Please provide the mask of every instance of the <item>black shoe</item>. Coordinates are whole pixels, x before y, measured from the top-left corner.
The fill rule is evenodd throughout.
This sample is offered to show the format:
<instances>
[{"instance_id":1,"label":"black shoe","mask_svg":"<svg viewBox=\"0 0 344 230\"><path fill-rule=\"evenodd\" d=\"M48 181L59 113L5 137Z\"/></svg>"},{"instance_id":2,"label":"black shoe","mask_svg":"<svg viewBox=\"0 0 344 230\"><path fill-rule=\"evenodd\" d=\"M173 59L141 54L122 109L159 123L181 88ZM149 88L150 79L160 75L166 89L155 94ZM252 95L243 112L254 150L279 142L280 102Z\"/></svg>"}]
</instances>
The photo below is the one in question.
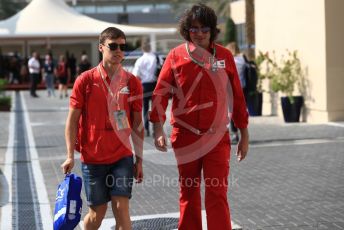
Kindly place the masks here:
<instances>
[{"instance_id":1,"label":"black shoe","mask_svg":"<svg viewBox=\"0 0 344 230\"><path fill-rule=\"evenodd\" d=\"M40 97L36 94L32 95L31 96L35 98L36 98Z\"/></svg>"}]
</instances>

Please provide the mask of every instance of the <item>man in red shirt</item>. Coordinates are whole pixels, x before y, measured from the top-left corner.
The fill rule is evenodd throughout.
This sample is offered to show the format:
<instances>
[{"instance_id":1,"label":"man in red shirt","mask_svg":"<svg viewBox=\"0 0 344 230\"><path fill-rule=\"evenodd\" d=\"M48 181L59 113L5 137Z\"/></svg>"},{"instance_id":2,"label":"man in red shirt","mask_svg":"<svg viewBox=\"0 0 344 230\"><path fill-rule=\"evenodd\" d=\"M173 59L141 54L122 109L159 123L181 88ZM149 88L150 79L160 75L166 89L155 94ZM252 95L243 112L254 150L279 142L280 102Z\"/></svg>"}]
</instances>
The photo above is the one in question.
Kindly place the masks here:
<instances>
[{"instance_id":1,"label":"man in red shirt","mask_svg":"<svg viewBox=\"0 0 344 230\"><path fill-rule=\"evenodd\" d=\"M126 47L126 37L122 31L113 27L109 27L102 32L99 38L99 50L103 56L102 62L96 67L81 74L76 81L70 99L70 109L66 124L65 137L66 135L67 157L62 166L64 173L70 172L74 165L74 148L81 153L82 169L84 184L89 210L84 219L84 226L86 230L99 228L107 210L107 203L111 201L113 213L116 220L116 229L131 229L129 210L129 200L131 196L133 177L140 183L143 177L142 166L143 134L142 119L142 87L140 81L133 75L127 72L122 68L121 63L124 57L124 51ZM131 134L136 157L135 164L129 138Z\"/></svg>"},{"instance_id":2,"label":"man in red shirt","mask_svg":"<svg viewBox=\"0 0 344 230\"><path fill-rule=\"evenodd\" d=\"M240 129L241 137L236 151L239 162L244 159L248 150L249 137L247 128L248 122L248 115L243 94L233 58L231 54L226 48L214 43L218 33L217 25L217 17L212 9L202 4L196 4L184 14L180 23L180 33L187 42L170 51L159 76L157 85L153 94L153 106L150 116L150 121L154 123L154 134L156 148L161 151L167 151L166 136L162 127L166 118L165 114L169 98L172 97L172 113L171 122L172 128L171 141L178 165L180 190L180 217L178 230L190 229L195 230L202 229L200 184L202 169L205 186L205 205L207 217L207 225L209 230L226 229L231 229L230 215L227 197L230 151L230 141L228 127L231 112L236 126Z\"/></svg>"}]
</instances>

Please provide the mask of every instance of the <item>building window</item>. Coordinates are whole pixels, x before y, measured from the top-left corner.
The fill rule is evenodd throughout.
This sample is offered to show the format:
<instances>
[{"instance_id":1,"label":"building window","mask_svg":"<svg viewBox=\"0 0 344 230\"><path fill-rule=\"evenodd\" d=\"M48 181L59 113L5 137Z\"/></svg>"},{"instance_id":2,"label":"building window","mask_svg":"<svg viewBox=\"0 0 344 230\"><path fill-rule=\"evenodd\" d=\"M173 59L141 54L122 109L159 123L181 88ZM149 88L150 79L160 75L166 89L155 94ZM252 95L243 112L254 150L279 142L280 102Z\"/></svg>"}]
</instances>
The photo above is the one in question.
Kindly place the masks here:
<instances>
[{"instance_id":1,"label":"building window","mask_svg":"<svg viewBox=\"0 0 344 230\"><path fill-rule=\"evenodd\" d=\"M120 6L97 6L97 13L123 13L124 11L124 7L119 5Z\"/></svg>"},{"instance_id":2,"label":"building window","mask_svg":"<svg viewBox=\"0 0 344 230\"><path fill-rule=\"evenodd\" d=\"M96 12L96 6L76 6L73 8L79 12L79 13L88 14L95 14Z\"/></svg>"},{"instance_id":3,"label":"building window","mask_svg":"<svg viewBox=\"0 0 344 230\"><path fill-rule=\"evenodd\" d=\"M160 11L163 10L169 10L167 11L171 10L171 5L169 4L159 3L161 4L156 4L155 7L155 9Z\"/></svg>"},{"instance_id":4,"label":"building window","mask_svg":"<svg viewBox=\"0 0 344 230\"><path fill-rule=\"evenodd\" d=\"M141 4L139 5L127 5L126 10L126 12L131 13L140 12L147 13L151 12L154 8L154 5L152 4Z\"/></svg>"},{"instance_id":5,"label":"building window","mask_svg":"<svg viewBox=\"0 0 344 230\"><path fill-rule=\"evenodd\" d=\"M81 13L86 14L106 13L122 13L124 12L124 8L122 5L112 6L105 6L107 5L101 6L92 6L88 5L84 6L76 5L78 6L74 6L74 9Z\"/></svg>"}]
</instances>

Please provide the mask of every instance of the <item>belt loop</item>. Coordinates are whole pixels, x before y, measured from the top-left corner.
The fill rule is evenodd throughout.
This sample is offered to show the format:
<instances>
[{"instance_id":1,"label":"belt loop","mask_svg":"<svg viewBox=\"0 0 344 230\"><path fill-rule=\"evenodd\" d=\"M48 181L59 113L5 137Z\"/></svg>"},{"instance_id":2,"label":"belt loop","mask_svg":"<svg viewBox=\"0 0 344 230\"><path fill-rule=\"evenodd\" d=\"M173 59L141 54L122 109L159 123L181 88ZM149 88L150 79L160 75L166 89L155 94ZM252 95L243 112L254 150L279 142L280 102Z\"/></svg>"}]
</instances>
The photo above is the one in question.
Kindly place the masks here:
<instances>
[{"instance_id":1,"label":"belt loop","mask_svg":"<svg viewBox=\"0 0 344 230\"><path fill-rule=\"evenodd\" d=\"M190 129L193 133L194 133L198 135L201 135L201 131L200 130L193 127Z\"/></svg>"},{"instance_id":2,"label":"belt loop","mask_svg":"<svg viewBox=\"0 0 344 230\"><path fill-rule=\"evenodd\" d=\"M200 135L210 134L214 134L218 131L223 131L220 129L218 129L214 127L211 127L207 130L200 130L193 127L189 127L185 129L186 130L188 130L188 131L197 135L198 135L202 136ZM182 130L184 130L184 129L182 127Z\"/></svg>"},{"instance_id":3,"label":"belt loop","mask_svg":"<svg viewBox=\"0 0 344 230\"><path fill-rule=\"evenodd\" d=\"M212 126L207 132L211 134L215 133L214 132L214 128Z\"/></svg>"}]
</instances>

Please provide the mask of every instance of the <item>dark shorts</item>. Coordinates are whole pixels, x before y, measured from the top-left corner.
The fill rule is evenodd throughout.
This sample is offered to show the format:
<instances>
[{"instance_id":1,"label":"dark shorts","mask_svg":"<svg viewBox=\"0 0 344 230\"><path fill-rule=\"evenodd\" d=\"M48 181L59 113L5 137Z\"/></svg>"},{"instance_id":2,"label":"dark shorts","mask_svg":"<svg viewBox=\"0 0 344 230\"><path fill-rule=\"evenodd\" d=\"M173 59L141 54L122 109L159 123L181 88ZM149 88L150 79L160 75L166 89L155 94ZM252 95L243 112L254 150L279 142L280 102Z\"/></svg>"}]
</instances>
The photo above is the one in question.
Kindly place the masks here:
<instances>
[{"instance_id":1,"label":"dark shorts","mask_svg":"<svg viewBox=\"0 0 344 230\"><path fill-rule=\"evenodd\" d=\"M134 172L134 168L133 157L131 156L129 157L125 157L116 162L112 164L86 164L82 163L82 170L83 178L87 201L88 206L94 206L103 204L108 202L111 200L111 196L124 196L130 199L132 190Z\"/></svg>"},{"instance_id":2,"label":"dark shorts","mask_svg":"<svg viewBox=\"0 0 344 230\"><path fill-rule=\"evenodd\" d=\"M57 78L59 79L59 83L63 85L67 85L68 77L67 76L65 77L61 77Z\"/></svg>"}]
</instances>

